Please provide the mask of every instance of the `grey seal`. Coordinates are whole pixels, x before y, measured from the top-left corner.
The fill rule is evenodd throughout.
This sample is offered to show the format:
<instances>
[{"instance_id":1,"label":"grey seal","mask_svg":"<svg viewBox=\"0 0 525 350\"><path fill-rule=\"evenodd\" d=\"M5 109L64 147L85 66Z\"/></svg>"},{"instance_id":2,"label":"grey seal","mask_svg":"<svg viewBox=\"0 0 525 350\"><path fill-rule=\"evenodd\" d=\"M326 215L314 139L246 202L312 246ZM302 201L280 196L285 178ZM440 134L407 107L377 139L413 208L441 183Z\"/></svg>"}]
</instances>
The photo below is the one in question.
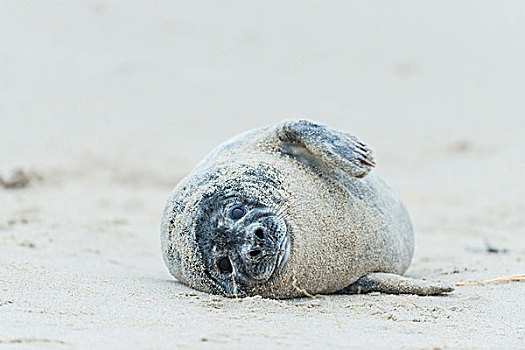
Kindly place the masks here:
<instances>
[{"instance_id":1,"label":"grey seal","mask_svg":"<svg viewBox=\"0 0 525 350\"><path fill-rule=\"evenodd\" d=\"M215 294L240 297L258 295L271 298L289 298L312 294L384 292L429 295L445 293L454 289L447 283L413 279L402 276L411 262L414 247L413 228L407 211L398 196L373 170L375 163L372 149L353 136L330 127L307 120L292 120L248 131L227 141L215 149L186 177L173 189L163 213L161 228L161 243L164 260L171 274L180 281L198 290Z\"/></svg>"}]
</instances>

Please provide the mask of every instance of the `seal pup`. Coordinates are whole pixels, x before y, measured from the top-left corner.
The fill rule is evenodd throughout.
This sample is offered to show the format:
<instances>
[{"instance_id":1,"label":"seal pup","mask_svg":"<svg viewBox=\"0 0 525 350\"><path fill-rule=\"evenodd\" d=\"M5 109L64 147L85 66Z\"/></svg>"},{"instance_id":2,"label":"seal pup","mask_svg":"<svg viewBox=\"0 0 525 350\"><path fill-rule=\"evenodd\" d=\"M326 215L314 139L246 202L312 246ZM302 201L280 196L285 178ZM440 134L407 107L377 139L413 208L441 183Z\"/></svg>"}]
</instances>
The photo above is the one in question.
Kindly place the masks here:
<instances>
[{"instance_id":1,"label":"seal pup","mask_svg":"<svg viewBox=\"0 0 525 350\"><path fill-rule=\"evenodd\" d=\"M186 177L173 189L163 213L161 228L161 243L164 260L171 274L180 281L198 290L229 296L260 296L274 298L289 298L311 294L384 292L429 295L445 293L454 290L450 284L414 279L402 276L409 266L413 254L414 242L412 225L406 209L394 191L372 171L375 164L372 149L353 136L324 125L305 120L283 122L245 132L217 147Z\"/></svg>"}]
</instances>

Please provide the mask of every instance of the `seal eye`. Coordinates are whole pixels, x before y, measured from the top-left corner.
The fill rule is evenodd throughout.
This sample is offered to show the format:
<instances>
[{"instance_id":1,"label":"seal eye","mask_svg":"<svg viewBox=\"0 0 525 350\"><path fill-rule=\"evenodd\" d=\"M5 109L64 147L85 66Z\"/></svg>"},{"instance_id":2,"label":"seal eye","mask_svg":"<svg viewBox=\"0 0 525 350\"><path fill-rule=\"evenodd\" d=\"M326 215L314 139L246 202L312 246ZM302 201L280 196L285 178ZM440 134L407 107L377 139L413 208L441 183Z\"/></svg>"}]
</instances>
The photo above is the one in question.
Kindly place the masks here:
<instances>
[{"instance_id":1,"label":"seal eye","mask_svg":"<svg viewBox=\"0 0 525 350\"><path fill-rule=\"evenodd\" d=\"M237 206L236 206L231 209L229 214L230 218L234 220L238 220L243 217L246 213L246 211L243 207Z\"/></svg>"},{"instance_id":2,"label":"seal eye","mask_svg":"<svg viewBox=\"0 0 525 350\"><path fill-rule=\"evenodd\" d=\"M222 273L230 273L233 271L231 263L229 259L230 258L224 257L220 259L219 259L217 263L217 265L219 269Z\"/></svg>"}]
</instances>

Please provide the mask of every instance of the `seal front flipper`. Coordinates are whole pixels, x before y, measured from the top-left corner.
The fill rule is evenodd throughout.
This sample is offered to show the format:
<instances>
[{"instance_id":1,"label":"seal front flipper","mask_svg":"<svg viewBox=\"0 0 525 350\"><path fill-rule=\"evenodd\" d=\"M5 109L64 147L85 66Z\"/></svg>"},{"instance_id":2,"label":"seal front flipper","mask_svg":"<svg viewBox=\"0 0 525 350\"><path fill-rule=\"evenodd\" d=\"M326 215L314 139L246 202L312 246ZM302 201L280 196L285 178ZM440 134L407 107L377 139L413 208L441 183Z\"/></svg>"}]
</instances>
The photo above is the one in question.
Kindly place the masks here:
<instances>
[{"instance_id":1,"label":"seal front flipper","mask_svg":"<svg viewBox=\"0 0 525 350\"><path fill-rule=\"evenodd\" d=\"M324 125L319 124L306 120L299 120L297 121L286 121L277 131L277 135L281 143L281 148L283 152L293 156L299 160L310 165L316 163L314 157L308 157L308 153L321 158L325 162L344 171L350 175L359 178L366 176L375 165L372 149L367 145L359 141L356 137L339 131Z\"/></svg>"},{"instance_id":2,"label":"seal front flipper","mask_svg":"<svg viewBox=\"0 0 525 350\"><path fill-rule=\"evenodd\" d=\"M361 294L373 292L378 292L390 294L413 294L425 296L430 295L436 295L450 292L454 290L453 286L449 283L436 281L429 281L410 278L394 274L386 273L372 273L358 279L358 280L336 293L341 294Z\"/></svg>"}]
</instances>

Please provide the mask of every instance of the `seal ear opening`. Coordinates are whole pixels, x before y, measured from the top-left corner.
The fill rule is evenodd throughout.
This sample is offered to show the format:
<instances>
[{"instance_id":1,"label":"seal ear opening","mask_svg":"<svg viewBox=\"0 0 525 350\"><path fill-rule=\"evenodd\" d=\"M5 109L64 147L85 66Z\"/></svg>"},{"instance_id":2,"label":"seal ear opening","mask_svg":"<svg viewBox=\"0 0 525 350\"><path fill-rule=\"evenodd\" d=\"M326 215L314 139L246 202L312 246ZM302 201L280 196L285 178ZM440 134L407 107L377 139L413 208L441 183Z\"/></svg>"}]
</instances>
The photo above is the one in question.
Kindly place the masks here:
<instances>
[{"instance_id":1,"label":"seal ear opening","mask_svg":"<svg viewBox=\"0 0 525 350\"><path fill-rule=\"evenodd\" d=\"M298 158L310 165L317 163L313 158L319 158L324 162L334 167L339 168L350 175L357 178L361 178L367 175L375 165L373 150L367 145L359 141L356 137L339 131L322 124L317 124L308 120L298 120L296 121L288 121L282 124L277 131L277 136L281 143L281 148L283 152ZM310 161L306 155L307 152L314 155Z\"/></svg>"}]
</instances>

